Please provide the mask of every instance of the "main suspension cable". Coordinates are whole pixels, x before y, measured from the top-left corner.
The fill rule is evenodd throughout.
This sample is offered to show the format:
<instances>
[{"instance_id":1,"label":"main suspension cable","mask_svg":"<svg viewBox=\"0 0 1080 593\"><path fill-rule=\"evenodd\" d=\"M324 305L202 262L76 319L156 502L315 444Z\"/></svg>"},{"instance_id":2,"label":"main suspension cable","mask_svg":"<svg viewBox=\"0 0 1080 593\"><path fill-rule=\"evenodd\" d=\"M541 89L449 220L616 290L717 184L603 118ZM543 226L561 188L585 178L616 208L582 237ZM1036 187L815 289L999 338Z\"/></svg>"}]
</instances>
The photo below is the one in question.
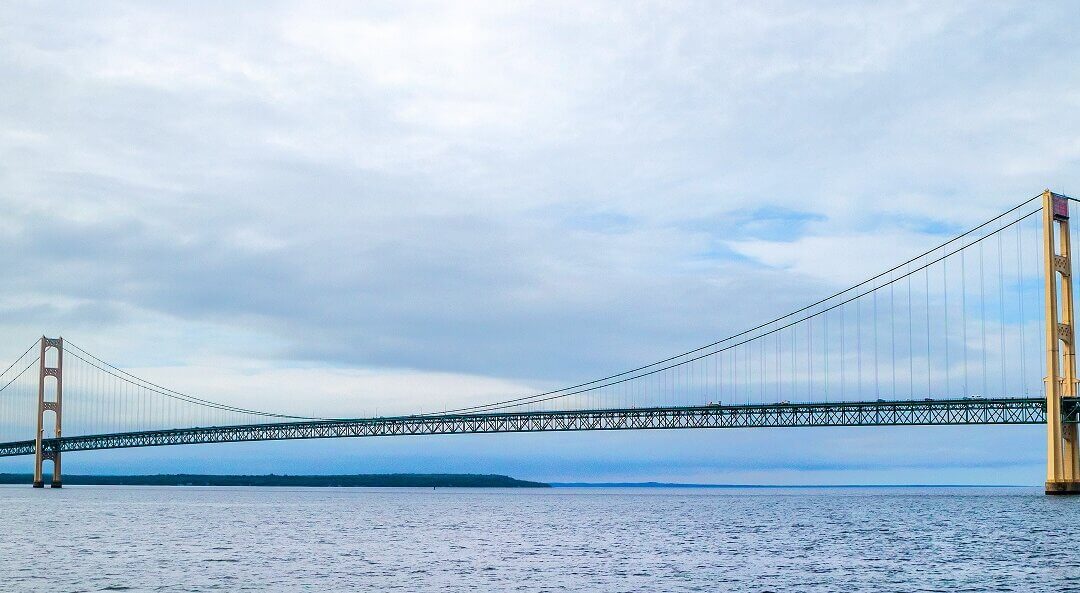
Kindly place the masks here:
<instances>
[{"instance_id":1,"label":"main suspension cable","mask_svg":"<svg viewBox=\"0 0 1080 593\"><path fill-rule=\"evenodd\" d=\"M444 413L468 411L476 409L528 401L605 382L632 374L707 350L795 316L888 275L918 260L944 248L1013 213L1043 195L1039 194L1023 201L1002 213L989 219L941 244L854 285L793 311L745 330L697 348L622 372L585 382L539 393L476 406L448 410ZM1011 226L1014 221L1005 226Z\"/></svg>"},{"instance_id":2,"label":"main suspension cable","mask_svg":"<svg viewBox=\"0 0 1080 593\"><path fill-rule=\"evenodd\" d=\"M959 253L972 246L980 244L984 240L1001 232L1040 212L1040 207L962 246L907 271L903 274L890 279L887 283L876 286L854 296L808 315L749 338L673 364L649 370L629 377L625 375L648 369L660 363L640 367L635 371L628 371L611 376L607 379L619 379L608 382L604 378L570 387L525 397L450 410L445 410L445 414L497 410L544 402L587 392L601 387L605 387L648 376L665 371L714 354L735 348L752 341L785 329L861 298L893 284L948 258ZM714 343L713 346L732 340L728 338ZM848 289L833 296L849 293L853 289ZM709 347L703 347L690 352L696 353ZM775 321L790 318L791 314L779 318ZM749 330L735 335L740 336L749 333ZM676 356L665 360L670 361L680 357ZM942 245L947 245L955 241L955 239ZM941 249L940 246L928 253ZM810 307L805 307L799 311L804 311ZM855 287L867 284L863 282ZM918 259L914 257L909 263ZM875 362L875 375L877 370ZM590 385L594 387L583 388Z\"/></svg>"},{"instance_id":3,"label":"main suspension cable","mask_svg":"<svg viewBox=\"0 0 1080 593\"><path fill-rule=\"evenodd\" d=\"M73 348L69 353L83 362L101 371L127 383L170 398L205 407L226 411L278 418L302 420L328 420L327 418L282 414L237 407L196 397L164 387L141 378L115 366L95 356L66 339L65 344ZM88 360L79 353L93 360Z\"/></svg>"}]
</instances>

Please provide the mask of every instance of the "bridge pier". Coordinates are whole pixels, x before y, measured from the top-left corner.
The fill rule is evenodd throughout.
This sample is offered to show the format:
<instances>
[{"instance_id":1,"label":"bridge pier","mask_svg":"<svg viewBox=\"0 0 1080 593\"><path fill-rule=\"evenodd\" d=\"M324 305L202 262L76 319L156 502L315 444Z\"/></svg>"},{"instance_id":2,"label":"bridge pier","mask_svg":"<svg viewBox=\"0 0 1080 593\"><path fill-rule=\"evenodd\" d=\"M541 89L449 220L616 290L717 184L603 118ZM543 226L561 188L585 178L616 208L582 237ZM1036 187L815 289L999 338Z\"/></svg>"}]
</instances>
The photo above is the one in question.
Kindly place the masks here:
<instances>
[{"instance_id":1,"label":"bridge pier","mask_svg":"<svg viewBox=\"0 0 1080 593\"><path fill-rule=\"evenodd\" d=\"M1050 495L1080 495L1080 482L1073 481L1071 482L1067 481L1051 482L1047 481L1045 485L1045 494Z\"/></svg>"},{"instance_id":2,"label":"bridge pier","mask_svg":"<svg viewBox=\"0 0 1080 593\"><path fill-rule=\"evenodd\" d=\"M1062 412L1062 397L1076 397L1077 391L1071 256L1068 199L1047 190L1043 192L1043 249L1046 317L1047 375L1046 379L1047 441L1047 475L1045 486L1045 494L1080 494L1080 451L1078 445L1076 425L1065 423Z\"/></svg>"},{"instance_id":3,"label":"bridge pier","mask_svg":"<svg viewBox=\"0 0 1080 593\"><path fill-rule=\"evenodd\" d=\"M47 338L43 336L41 340L39 363L39 385L37 423L37 431L35 439L35 462L33 488L44 488L43 469L44 460L52 461L51 488L62 488L61 454L59 450L43 451L43 442L46 411L53 411L55 419L55 436L58 440L62 434L62 402L63 384L62 379L63 357L63 338ZM56 366L48 366L47 355L53 348L56 352ZM46 379L51 376L55 378L55 387L48 389L50 398L46 397Z\"/></svg>"}]
</instances>

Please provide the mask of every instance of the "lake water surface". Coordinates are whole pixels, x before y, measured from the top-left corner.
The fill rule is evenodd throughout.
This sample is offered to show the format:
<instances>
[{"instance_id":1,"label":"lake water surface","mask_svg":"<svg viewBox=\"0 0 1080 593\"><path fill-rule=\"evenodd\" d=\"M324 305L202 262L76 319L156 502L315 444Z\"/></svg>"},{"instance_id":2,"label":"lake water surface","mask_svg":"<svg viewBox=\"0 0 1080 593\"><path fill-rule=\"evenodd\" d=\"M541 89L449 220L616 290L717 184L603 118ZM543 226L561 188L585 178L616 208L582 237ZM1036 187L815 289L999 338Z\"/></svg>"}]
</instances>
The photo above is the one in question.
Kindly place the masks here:
<instances>
[{"instance_id":1,"label":"lake water surface","mask_svg":"<svg viewBox=\"0 0 1080 593\"><path fill-rule=\"evenodd\" d=\"M1044 497L1039 489L559 489L530 490L127 487L69 487L56 491L0 486L0 591L413 591L1080 591L1080 499Z\"/></svg>"}]
</instances>

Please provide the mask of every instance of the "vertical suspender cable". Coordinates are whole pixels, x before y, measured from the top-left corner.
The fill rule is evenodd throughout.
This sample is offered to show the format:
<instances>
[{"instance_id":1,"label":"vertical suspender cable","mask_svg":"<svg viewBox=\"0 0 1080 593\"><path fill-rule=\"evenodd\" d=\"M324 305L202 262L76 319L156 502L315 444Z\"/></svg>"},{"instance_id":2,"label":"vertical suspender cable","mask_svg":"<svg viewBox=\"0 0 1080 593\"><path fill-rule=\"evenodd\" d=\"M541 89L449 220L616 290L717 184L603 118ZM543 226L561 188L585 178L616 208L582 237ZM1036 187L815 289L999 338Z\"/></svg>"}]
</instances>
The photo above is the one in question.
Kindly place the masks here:
<instances>
[{"instance_id":1,"label":"vertical suspender cable","mask_svg":"<svg viewBox=\"0 0 1080 593\"><path fill-rule=\"evenodd\" d=\"M926 397L932 397L932 375L931 352L931 340L930 303L930 298L929 269L928 267L924 269L925 313L926 335L926 358L927 380L927 388Z\"/></svg>"},{"instance_id":2,"label":"vertical suspender cable","mask_svg":"<svg viewBox=\"0 0 1080 593\"><path fill-rule=\"evenodd\" d=\"M909 274L907 278L907 305L908 321L907 330L908 343L907 354L909 362L909 389L908 400L914 399L914 364L913 341L913 329L914 327L912 309L912 278Z\"/></svg>"},{"instance_id":3,"label":"vertical suspender cable","mask_svg":"<svg viewBox=\"0 0 1080 593\"><path fill-rule=\"evenodd\" d=\"M860 398L864 397L863 386L862 361L862 357L861 340L862 336L861 321L861 298L855 301L857 317L856 335L857 367L857 392L856 397Z\"/></svg>"},{"instance_id":4,"label":"vertical suspender cable","mask_svg":"<svg viewBox=\"0 0 1080 593\"><path fill-rule=\"evenodd\" d=\"M1025 397L1028 393L1027 370L1027 360L1026 329L1027 321L1024 317L1024 245L1023 224L1016 224L1016 306L1020 315L1020 379L1021 391Z\"/></svg>"},{"instance_id":5,"label":"vertical suspender cable","mask_svg":"<svg viewBox=\"0 0 1080 593\"><path fill-rule=\"evenodd\" d=\"M768 399L765 393L765 337L757 338L757 340L761 348L759 350L761 357L761 362L759 370L761 377L760 381L761 385L761 403L764 404Z\"/></svg>"},{"instance_id":6,"label":"vertical suspender cable","mask_svg":"<svg viewBox=\"0 0 1080 593\"><path fill-rule=\"evenodd\" d=\"M824 360L824 371L823 380L824 384L823 389L824 401L829 402L829 329L829 310L824 311L824 326L822 339Z\"/></svg>"},{"instance_id":7,"label":"vertical suspender cable","mask_svg":"<svg viewBox=\"0 0 1080 593\"><path fill-rule=\"evenodd\" d=\"M878 316L877 291L876 287L872 295L873 299L873 340L874 354L873 358L874 366L874 386L875 398L880 399L880 389L879 372L880 370L878 353L878 328L879 324Z\"/></svg>"},{"instance_id":8,"label":"vertical suspender cable","mask_svg":"<svg viewBox=\"0 0 1080 593\"><path fill-rule=\"evenodd\" d=\"M774 383L775 398L778 402L783 399L781 395L780 388L781 343L779 332L774 334L774 347L775 351L774 356Z\"/></svg>"},{"instance_id":9,"label":"vertical suspender cable","mask_svg":"<svg viewBox=\"0 0 1080 593\"><path fill-rule=\"evenodd\" d=\"M734 347L731 351L731 362L729 370L730 378L731 402L736 404L738 397L738 392L736 387L737 383L737 359L736 354L738 349Z\"/></svg>"},{"instance_id":10,"label":"vertical suspender cable","mask_svg":"<svg viewBox=\"0 0 1080 593\"><path fill-rule=\"evenodd\" d=\"M791 376L789 392L789 399L793 401L797 400L797 390L798 386L796 360L797 341L796 340L797 326L793 325L790 330L791 334Z\"/></svg>"},{"instance_id":11,"label":"vertical suspender cable","mask_svg":"<svg viewBox=\"0 0 1080 593\"><path fill-rule=\"evenodd\" d=\"M1037 269L1041 270L1045 267L1044 255L1039 242L1041 230L1033 234L1034 241L1033 246L1035 250L1036 256ZM1044 356L1039 356L1040 366L1040 377L1047 377L1047 372L1046 363L1048 359ZM1045 307L1038 307L1041 312L1040 317L1040 327L1045 328L1047 320ZM1040 381L1040 390L1042 397L1046 396L1046 389L1045 381ZM1054 237L1047 237L1046 241L1052 241ZM1042 298L1046 298L1043 293Z\"/></svg>"},{"instance_id":12,"label":"vertical suspender cable","mask_svg":"<svg viewBox=\"0 0 1080 593\"><path fill-rule=\"evenodd\" d=\"M741 385L745 392L746 403L750 405L752 397L752 378L751 363L750 359L751 355L750 350L752 344L748 343L744 346L743 369L743 378Z\"/></svg>"},{"instance_id":13,"label":"vertical suspender cable","mask_svg":"<svg viewBox=\"0 0 1080 593\"><path fill-rule=\"evenodd\" d=\"M984 266L984 260L985 242L980 242L978 247L979 259L979 266L980 314L980 323L981 345L982 361L981 365L982 377L982 395L988 394L988 378L987 355L986 332L986 306Z\"/></svg>"},{"instance_id":14,"label":"vertical suspender cable","mask_svg":"<svg viewBox=\"0 0 1080 593\"><path fill-rule=\"evenodd\" d=\"M725 370L724 365L724 359L725 353L720 351L717 355L718 361L717 359L718 367L717 371L718 379L718 390L719 400L722 402L726 402L730 401L727 396L724 389Z\"/></svg>"},{"instance_id":15,"label":"vertical suspender cable","mask_svg":"<svg viewBox=\"0 0 1080 593\"><path fill-rule=\"evenodd\" d=\"M890 334L891 356L891 379L892 383L891 388L891 396L895 401L896 397L896 344L895 335L896 331L895 316L895 282L891 281L889 285L890 291L889 290L890 302L889 306L890 312Z\"/></svg>"},{"instance_id":16,"label":"vertical suspender cable","mask_svg":"<svg viewBox=\"0 0 1080 593\"><path fill-rule=\"evenodd\" d=\"M892 360L892 399L896 400L896 299L895 282L889 282L889 343Z\"/></svg>"},{"instance_id":17,"label":"vertical suspender cable","mask_svg":"<svg viewBox=\"0 0 1080 593\"><path fill-rule=\"evenodd\" d=\"M999 332L1000 349L999 356L1001 368L1001 397L1008 396L1006 364L1007 365L1005 328L1006 330L1005 307L1004 284L1003 255L1003 243L1002 234L998 233L997 237L998 265Z\"/></svg>"},{"instance_id":18,"label":"vertical suspender cable","mask_svg":"<svg viewBox=\"0 0 1080 593\"><path fill-rule=\"evenodd\" d=\"M948 261L947 256L942 262L943 292L943 307L944 313L943 317L944 337L944 352L945 372L946 388L945 392L947 397L953 397L951 390L951 373L949 352L950 352L949 316L948 299L948 272L947 274Z\"/></svg>"},{"instance_id":19,"label":"vertical suspender cable","mask_svg":"<svg viewBox=\"0 0 1080 593\"><path fill-rule=\"evenodd\" d=\"M813 360L812 356L813 350L813 333L812 335L813 317L807 320L807 367L808 371L807 378L808 394L807 401L813 402Z\"/></svg>"},{"instance_id":20,"label":"vertical suspender cable","mask_svg":"<svg viewBox=\"0 0 1080 593\"><path fill-rule=\"evenodd\" d=\"M961 298L962 320L963 361L964 375L964 397L970 396L969 385L968 356L967 329L966 287L966 250L961 252ZM964 247L965 250L969 245Z\"/></svg>"},{"instance_id":21,"label":"vertical suspender cable","mask_svg":"<svg viewBox=\"0 0 1080 593\"><path fill-rule=\"evenodd\" d=\"M845 311L846 305L841 304L839 313L840 317L840 399L845 401L846 381L846 356L845 337L846 333L845 320Z\"/></svg>"}]
</instances>

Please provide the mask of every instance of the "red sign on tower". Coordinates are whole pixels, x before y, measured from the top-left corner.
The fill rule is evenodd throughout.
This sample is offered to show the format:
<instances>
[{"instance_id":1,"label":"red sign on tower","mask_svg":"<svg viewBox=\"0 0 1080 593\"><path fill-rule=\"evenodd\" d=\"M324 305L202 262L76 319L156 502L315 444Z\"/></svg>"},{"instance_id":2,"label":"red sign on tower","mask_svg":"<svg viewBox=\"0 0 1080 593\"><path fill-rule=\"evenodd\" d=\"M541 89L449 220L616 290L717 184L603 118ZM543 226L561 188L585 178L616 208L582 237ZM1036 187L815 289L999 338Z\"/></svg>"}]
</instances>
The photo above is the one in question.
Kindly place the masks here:
<instances>
[{"instance_id":1,"label":"red sign on tower","mask_svg":"<svg viewBox=\"0 0 1080 593\"><path fill-rule=\"evenodd\" d=\"M1068 198L1054 194L1052 195L1053 209L1053 214L1055 218L1069 219L1068 204Z\"/></svg>"}]
</instances>

